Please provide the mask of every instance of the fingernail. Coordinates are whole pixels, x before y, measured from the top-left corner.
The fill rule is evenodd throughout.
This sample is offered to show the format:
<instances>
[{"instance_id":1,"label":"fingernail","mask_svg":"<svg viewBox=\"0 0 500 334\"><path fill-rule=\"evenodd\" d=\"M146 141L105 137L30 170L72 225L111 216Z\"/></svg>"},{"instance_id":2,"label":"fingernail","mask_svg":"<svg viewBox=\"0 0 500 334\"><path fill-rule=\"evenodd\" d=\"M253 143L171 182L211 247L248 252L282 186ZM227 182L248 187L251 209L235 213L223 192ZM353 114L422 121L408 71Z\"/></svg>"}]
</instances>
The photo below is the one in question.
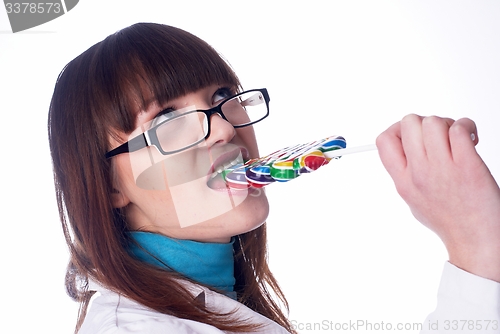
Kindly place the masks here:
<instances>
[{"instance_id":1,"label":"fingernail","mask_svg":"<svg viewBox=\"0 0 500 334\"><path fill-rule=\"evenodd\" d=\"M472 141L475 141L476 137L474 133L471 133L470 138L471 136Z\"/></svg>"}]
</instances>

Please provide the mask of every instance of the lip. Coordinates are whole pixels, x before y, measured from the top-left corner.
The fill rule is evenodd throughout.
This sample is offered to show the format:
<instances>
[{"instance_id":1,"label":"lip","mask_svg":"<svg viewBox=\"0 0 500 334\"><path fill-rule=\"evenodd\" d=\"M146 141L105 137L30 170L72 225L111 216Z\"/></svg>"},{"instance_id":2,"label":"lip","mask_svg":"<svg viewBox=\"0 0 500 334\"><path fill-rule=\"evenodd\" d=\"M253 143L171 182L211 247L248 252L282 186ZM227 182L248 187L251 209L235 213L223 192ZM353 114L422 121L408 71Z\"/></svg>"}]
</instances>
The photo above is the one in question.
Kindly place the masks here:
<instances>
[{"instance_id":1,"label":"lip","mask_svg":"<svg viewBox=\"0 0 500 334\"><path fill-rule=\"evenodd\" d=\"M240 155L241 155L243 160L242 163L243 163L249 159L249 154L247 149L243 147L239 147L235 149L222 154L214 160L207 173L207 182L208 182L211 176L216 170L217 167L228 163L235 160Z\"/></svg>"},{"instance_id":2,"label":"lip","mask_svg":"<svg viewBox=\"0 0 500 334\"><path fill-rule=\"evenodd\" d=\"M213 191L217 193L229 195L232 197L247 197L250 195L258 193L259 189L251 187L246 188L242 189L235 189L227 187L228 188L216 189L209 188Z\"/></svg>"}]
</instances>

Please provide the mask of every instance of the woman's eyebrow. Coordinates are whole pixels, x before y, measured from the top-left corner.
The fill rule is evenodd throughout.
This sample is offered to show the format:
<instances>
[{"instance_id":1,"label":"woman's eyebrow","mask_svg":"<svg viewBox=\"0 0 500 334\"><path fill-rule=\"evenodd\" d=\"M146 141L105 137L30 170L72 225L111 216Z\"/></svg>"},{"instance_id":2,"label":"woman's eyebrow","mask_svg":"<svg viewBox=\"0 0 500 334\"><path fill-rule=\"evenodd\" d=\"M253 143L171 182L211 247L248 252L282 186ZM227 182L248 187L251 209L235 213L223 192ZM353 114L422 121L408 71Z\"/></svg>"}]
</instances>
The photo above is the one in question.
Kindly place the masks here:
<instances>
[{"instance_id":1,"label":"woman's eyebrow","mask_svg":"<svg viewBox=\"0 0 500 334\"><path fill-rule=\"evenodd\" d=\"M140 107L139 105L138 109L139 109L137 114L138 116L148 112L151 112L151 108L152 109L154 104L156 104L155 108L156 107L158 107L161 111L162 107L156 102L158 102L156 98L154 97L152 97L147 100L144 101L143 107Z\"/></svg>"}]
</instances>

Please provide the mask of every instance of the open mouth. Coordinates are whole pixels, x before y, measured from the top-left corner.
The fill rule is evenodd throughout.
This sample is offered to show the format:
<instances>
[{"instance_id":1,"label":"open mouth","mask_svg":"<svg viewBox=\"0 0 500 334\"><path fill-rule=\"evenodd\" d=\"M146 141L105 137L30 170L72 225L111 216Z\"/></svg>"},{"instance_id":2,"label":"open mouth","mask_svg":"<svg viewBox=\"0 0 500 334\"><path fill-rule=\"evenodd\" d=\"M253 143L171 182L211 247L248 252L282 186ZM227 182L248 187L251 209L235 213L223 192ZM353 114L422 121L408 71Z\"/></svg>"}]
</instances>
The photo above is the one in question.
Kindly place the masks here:
<instances>
[{"instance_id":1,"label":"open mouth","mask_svg":"<svg viewBox=\"0 0 500 334\"><path fill-rule=\"evenodd\" d=\"M212 189L217 190L227 190L230 186L226 179L226 175L231 172L241 167L245 160L248 160L248 151L244 148L238 148L238 149L225 153L218 157L214 162L211 167L207 176L207 186ZM246 186L240 188L248 188ZM231 189L235 189L233 186ZM237 189L241 187L235 188Z\"/></svg>"}]
</instances>

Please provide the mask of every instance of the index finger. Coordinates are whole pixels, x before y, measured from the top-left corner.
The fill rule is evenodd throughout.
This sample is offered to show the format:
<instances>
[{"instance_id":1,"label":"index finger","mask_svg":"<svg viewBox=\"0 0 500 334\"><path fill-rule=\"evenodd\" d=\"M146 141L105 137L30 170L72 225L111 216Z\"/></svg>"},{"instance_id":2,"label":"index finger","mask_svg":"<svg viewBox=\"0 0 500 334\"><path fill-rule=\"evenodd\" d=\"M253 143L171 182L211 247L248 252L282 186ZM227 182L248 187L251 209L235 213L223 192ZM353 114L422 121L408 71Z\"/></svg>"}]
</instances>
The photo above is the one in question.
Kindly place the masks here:
<instances>
[{"instance_id":1,"label":"index finger","mask_svg":"<svg viewBox=\"0 0 500 334\"><path fill-rule=\"evenodd\" d=\"M403 172L407 165L407 159L403 148L401 136L401 122L397 122L390 127L376 138L376 144L378 149L379 155L384 166L393 179Z\"/></svg>"}]
</instances>

